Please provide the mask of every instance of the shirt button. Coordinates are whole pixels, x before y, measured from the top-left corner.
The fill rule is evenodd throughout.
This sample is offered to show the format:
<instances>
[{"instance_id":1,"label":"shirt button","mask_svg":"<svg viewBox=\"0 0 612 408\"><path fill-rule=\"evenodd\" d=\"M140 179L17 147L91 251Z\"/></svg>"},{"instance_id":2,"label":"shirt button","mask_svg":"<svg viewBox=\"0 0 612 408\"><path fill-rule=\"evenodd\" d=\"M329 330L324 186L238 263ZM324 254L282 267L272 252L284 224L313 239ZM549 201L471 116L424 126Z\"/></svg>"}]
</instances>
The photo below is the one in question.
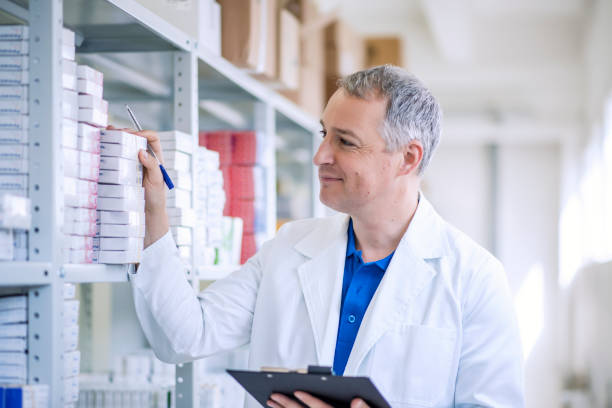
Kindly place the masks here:
<instances>
[{"instance_id":1,"label":"shirt button","mask_svg":"<svg viewBox=\"0 0 612 408\"><path fill-rule=\"evenodd\" d=\"M352 314L348 316L348 322L350 323L354 323L356 319L355 315Z\"/></svg>"}]
</instances>

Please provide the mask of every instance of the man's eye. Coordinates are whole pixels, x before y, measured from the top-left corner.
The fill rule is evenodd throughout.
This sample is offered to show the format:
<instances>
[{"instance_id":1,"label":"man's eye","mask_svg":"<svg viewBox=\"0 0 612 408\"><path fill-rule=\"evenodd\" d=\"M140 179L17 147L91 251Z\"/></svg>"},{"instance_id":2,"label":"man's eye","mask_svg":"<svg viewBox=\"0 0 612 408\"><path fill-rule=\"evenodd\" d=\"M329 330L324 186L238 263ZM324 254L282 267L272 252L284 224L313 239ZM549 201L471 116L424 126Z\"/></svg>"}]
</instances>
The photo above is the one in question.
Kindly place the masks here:
<instances>
[{"instance_id":1,"label":"man's eye","mask_svg":"<svg viewBox=\"0 0 612 408\"><path fill-rule=\"evenodd\" d=\"M341 144L342 144L346 146L354 146L354 144L343 138L340 138L340 140Z\"/></svg>"},{"instance_id":2,"label":"man's eye","mask_svg":"<svg viewBox=\"0 0 612 408\"><path fill-rule=\"evenodd\" d=\"M325 138L326 134L327 136L327 132L326 130L323 130L319 131L319 132L322 138Z\"/></svg>"}]
</instances>

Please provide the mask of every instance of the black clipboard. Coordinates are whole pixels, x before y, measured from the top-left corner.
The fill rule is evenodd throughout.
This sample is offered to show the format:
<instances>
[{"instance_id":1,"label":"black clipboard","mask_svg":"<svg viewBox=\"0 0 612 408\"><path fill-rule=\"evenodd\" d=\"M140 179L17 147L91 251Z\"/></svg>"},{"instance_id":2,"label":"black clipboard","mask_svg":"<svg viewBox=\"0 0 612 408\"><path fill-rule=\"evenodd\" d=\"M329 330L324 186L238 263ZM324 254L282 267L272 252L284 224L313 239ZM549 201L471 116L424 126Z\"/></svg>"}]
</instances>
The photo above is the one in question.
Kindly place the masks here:
<instances>
[{"instance_id":1,"label":"black clipboard","mask_svg":"<svg viewBox=\"0 0 612 408\"><path fill-rule=\"evenodd\" d=\"M269 371L226 370L252 397L265 407L270 395L274 393L281 393L297 401L293 395L294 391L305 391L335 407L342 408L350 408L350 402L356 397L362 398L371 408L392 408L368 377L338 376L331 374L331 368L327 367L309 366L307 373L292 371L280 372L275 370Z\"/></svg>"}]
</instances>

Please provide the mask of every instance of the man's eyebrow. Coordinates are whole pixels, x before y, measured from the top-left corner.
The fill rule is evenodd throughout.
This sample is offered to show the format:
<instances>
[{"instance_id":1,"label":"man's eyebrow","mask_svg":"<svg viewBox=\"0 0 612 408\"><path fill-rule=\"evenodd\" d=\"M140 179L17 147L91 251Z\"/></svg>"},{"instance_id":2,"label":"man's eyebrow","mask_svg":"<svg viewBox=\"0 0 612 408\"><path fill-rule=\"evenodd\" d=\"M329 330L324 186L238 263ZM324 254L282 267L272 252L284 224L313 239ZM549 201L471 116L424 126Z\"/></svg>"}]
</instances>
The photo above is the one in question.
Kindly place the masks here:
<instances>
[{"instance_id":1,"label":"man's eyebrow","mask_svg":"<svg viewBox=\"0 0 612 408\"><path fill-rule=\"evenodd\" d=\"M330 128L335 132L340 134L345 135L351 136L359 140L360 140L358 136L352 131L348 129L341 128L335 127ZM320 123L323 128L325 128L325 124L324 124L323 120L320 120Z\"/></svg>"}]
</instances>

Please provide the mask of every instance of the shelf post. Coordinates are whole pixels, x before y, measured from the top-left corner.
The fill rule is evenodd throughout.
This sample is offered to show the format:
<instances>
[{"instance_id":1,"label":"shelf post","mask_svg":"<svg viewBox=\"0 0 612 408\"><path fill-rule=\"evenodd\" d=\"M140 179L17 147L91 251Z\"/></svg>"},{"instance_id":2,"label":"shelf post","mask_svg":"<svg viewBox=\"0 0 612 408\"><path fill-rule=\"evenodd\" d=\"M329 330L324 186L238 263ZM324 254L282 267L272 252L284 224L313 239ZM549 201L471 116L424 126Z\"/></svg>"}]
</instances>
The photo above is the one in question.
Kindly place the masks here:
<instances>
[{"instance_id":1,"label":"shelf post","mask_svg":"<svg viewBox=\"0 0 612 408\"><path fill-rule=\"evenodd\" d=\"M196 192L198 187L196 170L196 158L198 142L198 82L197 55L193 52L181 52L174 52L174 129L192 135L194 148L191 162L192 186L192 198L191 202L193 207ZM196 362L176 365L176 408L199 407L199 386L196 369ZM197 291L199 284L197 277L193 244L195 244L196 228L192 232L192 246L190 267L187 273L193 287Z\"/></svg>"}]
</instances>

